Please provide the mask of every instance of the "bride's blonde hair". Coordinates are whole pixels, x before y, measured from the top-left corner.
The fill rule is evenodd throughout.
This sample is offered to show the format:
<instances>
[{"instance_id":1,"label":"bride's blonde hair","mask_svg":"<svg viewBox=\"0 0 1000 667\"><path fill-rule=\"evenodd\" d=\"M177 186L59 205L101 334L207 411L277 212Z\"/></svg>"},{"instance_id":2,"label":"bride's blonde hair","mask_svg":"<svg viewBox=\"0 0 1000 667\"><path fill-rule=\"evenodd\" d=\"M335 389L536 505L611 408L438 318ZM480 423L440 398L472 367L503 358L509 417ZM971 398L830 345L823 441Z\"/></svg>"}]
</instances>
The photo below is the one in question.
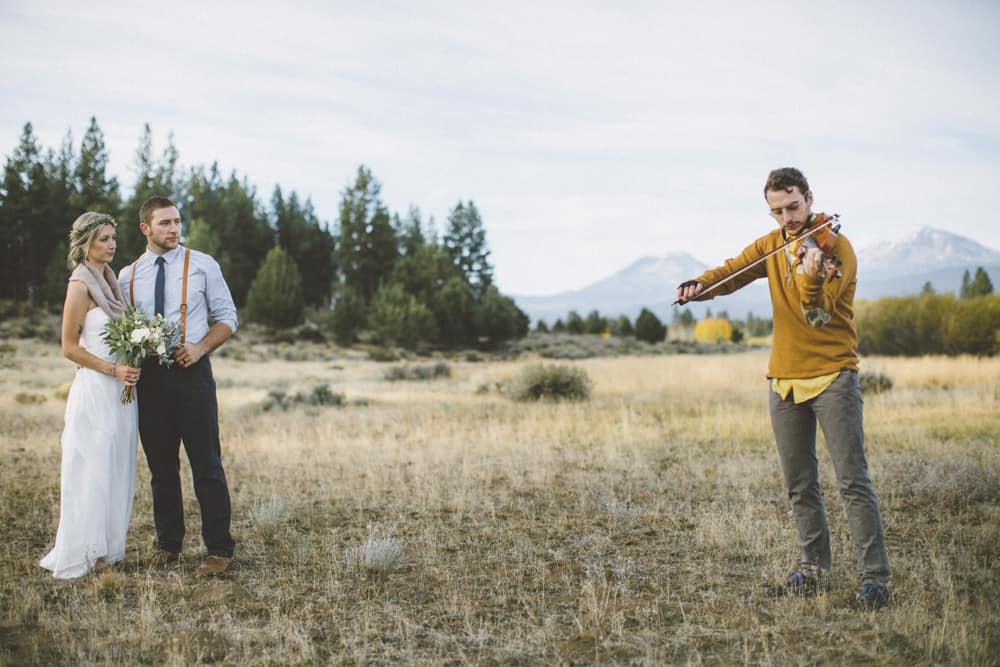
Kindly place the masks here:
<instances>
[{"instance_id":1,"label":"bride's blonde hair","mask_svg":"<svg viewBox=\"0 0 1000 667\"><path fill-rule=\"evenodd\" d=\"M88 248L99 231L104 225L111 225L114 229L118 225L110 215L94 212L85 212L74 221L69 236L68 267L72 269L86 261Z\"/></svg>"}]
</instances>

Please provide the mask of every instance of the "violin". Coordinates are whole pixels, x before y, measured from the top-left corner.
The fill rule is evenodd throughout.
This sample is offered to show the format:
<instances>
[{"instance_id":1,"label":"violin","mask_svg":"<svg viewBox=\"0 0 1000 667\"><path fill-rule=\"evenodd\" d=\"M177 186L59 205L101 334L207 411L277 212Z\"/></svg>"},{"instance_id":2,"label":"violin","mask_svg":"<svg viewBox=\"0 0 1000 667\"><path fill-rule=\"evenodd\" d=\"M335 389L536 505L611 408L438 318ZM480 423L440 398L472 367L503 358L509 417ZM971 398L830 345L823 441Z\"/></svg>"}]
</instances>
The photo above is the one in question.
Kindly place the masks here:
<instances>
[{"instance_id":1,"label":"violin","mask_svg":"<svg viewBox=\"0 0 1000 667\"><path fill-rule=\"evenodd\" d=\"M797 252L800 257L804 255L807 249L818 248L828 257L835 246L840 228L839 219L839 214L828 215L824 213L818 213L813 216L807 231L817 225L815 232L805 237ZM834 224L830 225L831 220Z\"/></svg>"},{"instance_id":2,"label":"violin","mask_svg":"<svg viewBox=\"0 0 1000 667\"><path fill-rule=\"evenodd\" d=\"M760 257L741 269L707 286L693 299L686 299L680 298L674 301L672 305L681 305L691 300L699 300L706 294L739 275L747 271L776 254L784 250L793 244L802 242L797 251L798 256L802 257L809 248L820 248L829 261L830 254L835 246L840 228L839 214L828 215L824 213L818 213L813 215L810 225L800 234L788 240L779 247ZM684 287L697 281L687 281L678 287ZM840 275L839 269L835 274Z\"/></svg>"}]
</instances>

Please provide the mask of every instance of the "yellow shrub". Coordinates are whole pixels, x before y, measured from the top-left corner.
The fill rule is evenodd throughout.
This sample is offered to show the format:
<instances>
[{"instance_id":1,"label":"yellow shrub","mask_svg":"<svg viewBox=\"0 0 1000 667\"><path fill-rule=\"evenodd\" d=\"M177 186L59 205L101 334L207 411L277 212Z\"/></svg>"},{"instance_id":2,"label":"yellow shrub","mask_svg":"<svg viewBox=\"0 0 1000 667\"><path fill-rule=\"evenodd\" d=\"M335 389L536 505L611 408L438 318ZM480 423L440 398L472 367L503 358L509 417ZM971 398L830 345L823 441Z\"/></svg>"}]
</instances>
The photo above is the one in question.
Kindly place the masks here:
<instances>
[{"instance_id":1,"label":"yellow shrub","mask_svg":"<svg viewBox=\"0 0 1000 667\"><path fill-rule=\"evenodd\" d=\"M712 343L729 341L732 336L732 327L728 319L709 317L697 323L694 330L695 339L699 342Z\"/></svg>"}]
</instances>

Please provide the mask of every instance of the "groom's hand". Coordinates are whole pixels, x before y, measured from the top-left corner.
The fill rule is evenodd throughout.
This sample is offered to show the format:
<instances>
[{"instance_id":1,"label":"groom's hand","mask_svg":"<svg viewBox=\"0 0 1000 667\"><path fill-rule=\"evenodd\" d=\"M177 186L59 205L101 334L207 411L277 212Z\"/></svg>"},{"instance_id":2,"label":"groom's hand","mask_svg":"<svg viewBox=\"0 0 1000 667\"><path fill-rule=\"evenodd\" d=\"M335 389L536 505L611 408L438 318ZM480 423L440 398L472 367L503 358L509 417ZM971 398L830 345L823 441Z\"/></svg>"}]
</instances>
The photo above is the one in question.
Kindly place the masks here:
<instances>
[{"instance_id":1,"label":"groom's hand","mask_svg":"<svg viewBox=\"0 0 1000 667\"><path fill-rule=\"evenodd\" d=\"M183 368L193 366L205 355L201 348L198 344L186 343L176 351L174 355L175 361Z\"/></svg>"}]
</instances>

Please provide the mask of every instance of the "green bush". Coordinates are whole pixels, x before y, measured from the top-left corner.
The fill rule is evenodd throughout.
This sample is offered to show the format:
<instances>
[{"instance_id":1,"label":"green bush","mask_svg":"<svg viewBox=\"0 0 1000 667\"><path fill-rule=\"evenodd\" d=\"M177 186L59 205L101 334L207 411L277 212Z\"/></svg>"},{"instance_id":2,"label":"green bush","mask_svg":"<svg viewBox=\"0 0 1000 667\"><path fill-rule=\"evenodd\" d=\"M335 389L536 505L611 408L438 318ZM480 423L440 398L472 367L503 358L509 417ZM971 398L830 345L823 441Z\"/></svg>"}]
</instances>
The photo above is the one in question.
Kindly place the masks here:
<instances>
[{"instance_id":1,"label":"green bush","mask_svg":"<svg viewBox=\"0 0 1000 667\"><path fill-rule=\"evenodd\" d=\"M448 363L441 361L434 364L426 365L418 365L412 366L408 365L394 366L386 370L382 377L388 381L411 380L429 380L438 378L451 376L451 368Z\"/></svg>"},{"instance_id":2,"label":"green bush","mask_svg":"<svg viewBox=\"0 0 1000 667\"><path fill-rule=\"evenodd\" d=\"M385 343L396 345L411 350L420 341L433 340L436 334L436 325L433 315L427 306L408 293L397 283L380 288L373 298L369 318L370 329L377 339Z\"/></svg>"},{"instance_id":3,"label":"green bush","mask_svg":"<svg viewBox=\"0 0 1000 667\"><path fill-rule=\"evenodd\" d=\"M665 339L667 332L667 328L654 313L644 307L635 321L635 337L639 340L651 343L659 343Z\"/></svg>"},{"instance_id":4,"label":"green bush","mask_svg":"<svg viewBox=\"0 0 1000 667\"><path fill-rule=\"evenodd\" d=\"M304 306L301 275L293 259L279 246L275 246L267 254L249 290L247 298L248 319L276 328L294 326L303 320Z\"/></svg>"},{"instance_id":5,"label":"green bush","mask_svg":"<svg viewBox=\"0 0 1000 667\"><path fill-rule=\"evenodd\" d=\"M569 366L536 364L525 367L509 386L508 394L514 401L558 400L583 401L589 399L592 383L585 371L580 368Z\"/></svg>"},{"instance_id":6,"label":"green bush","mask_svg":"<svg viewBox=\"0 0 1000 667\"><path fill-rule=\"evenodd\" d=\"M885 374L873 372L862 372L859 376L860 391L865 395L872 395L881 393L893 389L893 381Z\"/></svg>"},{"instance_id":7,"label":"green bush","mask_svg":"<svg viewBox=\"0 0 1000 667\"><path fill-rule=\"evenodd\" d=\"M337 344L345 347L354 342L358 331L365 327L365 310L363 302L354 290L344 290L337 298L333 309L331 326L334 338Z\"/></svg>"},{"instance_id":8,"label":"green bush","mask_svg":"<svg viewBox=\"0 0 1000 667\"><path fill-rule=\"evenodd\" d=\"M278 389L269 390L268 397L260 407L264 412L275 411L286 411L298 405L315 406L331 406L335 407L344 405L345 400L344 394L331 391L328 384L315 385L310 392L298 392L290 397L285 391Z\"/></svg>"}]
</instances>

